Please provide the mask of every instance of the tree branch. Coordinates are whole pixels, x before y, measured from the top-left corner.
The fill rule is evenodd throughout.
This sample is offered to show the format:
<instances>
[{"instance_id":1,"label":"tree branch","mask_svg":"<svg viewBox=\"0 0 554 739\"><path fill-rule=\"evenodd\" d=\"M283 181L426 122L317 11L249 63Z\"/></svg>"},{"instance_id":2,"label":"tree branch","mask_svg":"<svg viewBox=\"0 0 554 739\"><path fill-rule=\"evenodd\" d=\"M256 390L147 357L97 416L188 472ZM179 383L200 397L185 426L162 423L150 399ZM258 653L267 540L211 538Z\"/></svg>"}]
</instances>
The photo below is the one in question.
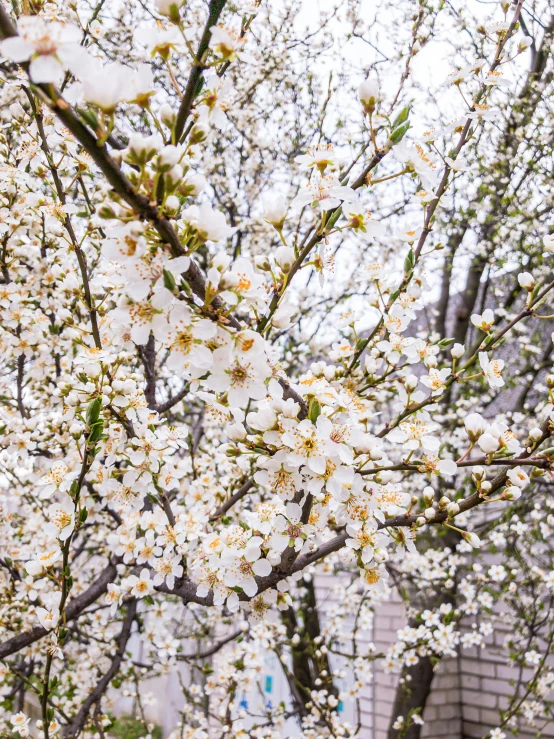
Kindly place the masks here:
<instances>
[{"instance_id":1,"label":"tree branch","mask_svg":"<svg viewBox=\"0 0 554 739\"><path fill-rule=\"evenodd\" d=\"M179 143L182 137L187 120L190 114L195 99L198 93L199 82L203 71L207 68L204 61L204 57L208 49L212 27L217 23L224 8L227 0L210 0L208 17L199 45L181 102L176 121L174 131L174 139L176 143Z\"/></svg>"},{"instance_id":2,"label":"tree branch","mask_svg":"<svg viewBox=\"0 0 554 739\"><path fill-rule=\"evenodd\" d=\"M78 737L84 727L91 709L93 705L98 703L107 689L112 679L117 675L124 657L126 647L131 635L132 626L136 615L137 607L137 602L134 597L127 602L127 611L118 640L117 650L107 671L99 681L96 686L84 702L78 712L69 726L65 727L63 734L66 738Z\"/></svg>"},{"instance_id":3,"label":"tree branch","mask_svg":"<svg viewBox=\"0 0 554 739\"><path fill-rule=\"evenodd\" d=\"M77 618L87 607L91 605L102 595L107 591L108 584L114 580L117 574L116 563L112 562L103 570L94 582L90 585L88 589L69 602L65 610L65 616L67 621ZM0 659L3 659L15 653L46 636L50 632L42 627L36 627L30 631L22 632L0 644Z\"/></svg>"}]
</instances>

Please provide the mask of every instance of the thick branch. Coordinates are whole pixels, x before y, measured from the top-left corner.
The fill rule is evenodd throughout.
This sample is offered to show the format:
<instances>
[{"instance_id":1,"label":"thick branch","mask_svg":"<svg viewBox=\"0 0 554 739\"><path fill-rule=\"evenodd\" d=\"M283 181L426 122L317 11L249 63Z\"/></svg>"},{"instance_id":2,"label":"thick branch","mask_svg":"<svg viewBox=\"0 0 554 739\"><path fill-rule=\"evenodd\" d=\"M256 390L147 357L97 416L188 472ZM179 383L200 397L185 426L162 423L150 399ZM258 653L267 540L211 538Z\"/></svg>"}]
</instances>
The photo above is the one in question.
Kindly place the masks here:
<instances>
[{"instance_id":1,"label":"thick branch","mask_svg":"<svg viewBox=\"0 0 554 739\"><path fill-rule=\"evenodd\" d=\"M110 563L100 574L90 587L78 596L70 601L65 610L65 616L67 621L77 618L85 609L91 605L102 595L106 592L109 583L114 581L117 573L115 563ZM3 659L23 649L44 637L49 633L44 627L36 627L30 631L22 632L0 644L0 659Z\"/></svg>"}]
</instances>

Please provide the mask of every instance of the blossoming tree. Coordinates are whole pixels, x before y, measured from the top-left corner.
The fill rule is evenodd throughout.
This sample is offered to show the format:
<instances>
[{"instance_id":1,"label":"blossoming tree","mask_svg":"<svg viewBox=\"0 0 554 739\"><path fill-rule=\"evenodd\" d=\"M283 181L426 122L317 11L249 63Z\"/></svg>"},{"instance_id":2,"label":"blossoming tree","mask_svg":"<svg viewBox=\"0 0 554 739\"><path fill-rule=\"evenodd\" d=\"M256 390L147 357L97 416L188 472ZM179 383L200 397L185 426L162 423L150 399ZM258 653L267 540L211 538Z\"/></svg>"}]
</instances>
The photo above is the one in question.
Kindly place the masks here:
<instances>
[{"instance_id":1,"label":"blossoming tree","mask_svg":"<svg viewBox=\"0 0 554 739\"><path fill-rule=\"evenodd\" d=\"M358 700L377 660L402 673L388 735L418 737L435 665L461 648L483 644L495 624L495 603L515 627L507 658L522 668L510 701L488 736L500 739L523 718L549 715L553 555L550 486L553 380L551 376L552 206L552 44L554 15L547 2L502 1L486 19L476 10L426 2L337 3L316 18L310 4L180 0L89 4L26 1L0 4L2 70L0 308L2 317L0 638L2 735L108 736L114 695L131 687L142 722L143 680L188 665L177 737L290 736L365 736ZM373 616L395 587L407 601L409 621L385 655L363 640ZM290 692L287 701L248 712L239 696L256 688L263 651L274 653ZM338 573L332 606L323 609L317 578ZM339 709L346 699L354 704L354 720L345 721ZM486 620L468 631L462 618L478 613ZM437 81L436 54L445 71Z\"/></svg>"}]
</instances>

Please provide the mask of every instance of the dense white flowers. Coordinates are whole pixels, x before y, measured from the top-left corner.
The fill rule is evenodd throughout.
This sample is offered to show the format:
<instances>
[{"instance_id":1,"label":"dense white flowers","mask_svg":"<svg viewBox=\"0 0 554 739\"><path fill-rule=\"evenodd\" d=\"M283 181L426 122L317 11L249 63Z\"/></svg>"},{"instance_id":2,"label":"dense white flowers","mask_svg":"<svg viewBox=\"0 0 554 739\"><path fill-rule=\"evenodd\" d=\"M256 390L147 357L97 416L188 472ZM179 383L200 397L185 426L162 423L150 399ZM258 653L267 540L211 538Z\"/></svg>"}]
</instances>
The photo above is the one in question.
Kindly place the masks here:
<instances>
[{"instance_id":1,"label":"dense white flowers","mask_svg":"<svg viewBox=\"0 0 554 739\"><path fill-rule=\"evenodd\" d=\"M15 31L0 18L3 70L0 184L0 385L0 650L2 654L0 733L62 735L84 706L79 732L111 731L105 690L128 680L142 717L143 681L191 664L178 736L285 736L290 705L301 738L357 735L340 705L359 700L377 658L391 671L485 644L494 627L494 597L520 620L530 601L511 602L532 583L535 601L554 589L554 566L546 552L553 525L551 506L529 492L550 476L554 378L547 375L551 344L548 303L551 281L540 252L554 252L549 200L522 179L516 197L509 187L519 153L502 149L500 179L493 144L514 100L506 79L519 79L517 23L487 23L479 47L484 57L449 75L442 107L412 80L411 62L434 29L436 8L424 6L406 57L402 28L394 36L387 71L369 66L322 82L326 54L336 52L332 28L298 40L296 6L284 23L281 9L250 2L222 3L206 3L164 0L91 10L79 0L75 4L49 3L19 17ZM253 729L247 701L263 672L264 650L292 673L307 659L309 683L280 705L264 702ZM393 588L408 583L410 621L384 656L357 641ZM539 107L542 124L502 138L528 149L522 162L543 160L536 133L551 118ZM39 691L42 718L36 726L20 709L31 686ZM541 643L535 638L513 661L542 670ZM334 597L318 612L319 574L333 575ZM524 574L513 553L529 541L541 543L520 559L541 556ZM554 683L544 669L537 678L532 700L546 697ZM414 711L395 720L400 731L424 720ZM476 51L461 42L455 60ZM472 279L463 287L462 273L470 261ZM536 122L528 99L519 107Z\"/></svg>"}]
</instances>

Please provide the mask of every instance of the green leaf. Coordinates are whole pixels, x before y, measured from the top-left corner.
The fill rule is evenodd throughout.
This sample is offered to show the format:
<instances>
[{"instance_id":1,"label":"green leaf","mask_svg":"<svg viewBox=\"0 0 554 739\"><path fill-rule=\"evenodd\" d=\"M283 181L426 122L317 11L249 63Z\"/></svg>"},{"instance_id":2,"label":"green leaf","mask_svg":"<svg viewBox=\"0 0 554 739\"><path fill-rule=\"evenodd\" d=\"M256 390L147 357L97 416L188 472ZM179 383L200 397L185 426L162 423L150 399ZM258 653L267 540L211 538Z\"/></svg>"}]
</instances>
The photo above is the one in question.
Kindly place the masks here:
<instances>
[{"instance_id":1,"label":"green leaf","mask_svg":"<svg viewBox=\"0 0 554 739\"><path fill-rule=\"evenodd\" d=\"M193 292L191 287L189 283L182 277L181 276L181 281L180 288L188 297L192 297L193 296Z\"/></svg>"},{"instance_id":2,"label":"green leaf","mask_svg":"<svg viewBox=\"0 0 554 739\"><path fill-rule=\"evenodd\" d=\"M96 132L100 127L98 119L95 113L91 110L84 109L82 108L78 108L77 111L80 117Z\"/></svg>"},{"instance_id":3,"label":"green leaf","mask_svg":"<svg viewBox=\"0 0 554 739\"><path fill-rule=\"evenodd\" d=\"M415 265L415 255L411 247L405 259L404 264L404 273L409 274L412 272Z\"/></svg>"},{"instance_id":4,"label":"green leaf","mask_svg":"<svg viewBox=\"0 0 554 739\"><path fill-rule=\"evenodd\" d=\"M103 430L103 420L95 423L92 427L88 437L88 441L90 444L94 444L102 438Z\"/></svg>"},{"instance_id":5,"label":"green leaf","mask_svg":"<svg viewBox=\"0 0 554 739\"><path fill-rule=\"evenodd\" d=\"M396 144L400 142L410 127L409 121L405 122L393 130L389 138L392 143Z\"/></svg>"},{"instance_id":6,"label":"green leaf","mask_svg":"<svg viewBox=\"0 0 554 739\"><path fill-rule=\"evenodd\" d=\"M405 106L394 120L392 126L393 131L401 125L406 122L409 116L410 112L410 106Z\"/></svg>"},{"instance_id":7,"label":"green leaf","mask_svg":"<svg viewBox=\"0 0 554 739\"><path fill-rule=\"evenodd\" d=\"M174 277L171 272L164 268L163 271L163 275L164 285L170 292L174 293L176 286L176 282Z\"/></svg>"},{"instance_id":8,"label":"green leaf","mask_svg":"<svg viewBox=\"0 0 554 739\"><path fill-rule=\"evenodd\" d=\"M97 397L89 403L86 413L86 421L87 425L91 427L98 422L102 405L102 401L101 397Z\"/></svg>"},{"instance_id":9,"label":"green leaf","mask_svg":"<svg viewBox=\"0 0 554 739\"><path fill-rule=\"evenodd\" d=\"M321 413L321 406L318 400L314 398L312 398L309 403L308 418L315 424L318 418Z\"/></svg>"}]
</instances>

